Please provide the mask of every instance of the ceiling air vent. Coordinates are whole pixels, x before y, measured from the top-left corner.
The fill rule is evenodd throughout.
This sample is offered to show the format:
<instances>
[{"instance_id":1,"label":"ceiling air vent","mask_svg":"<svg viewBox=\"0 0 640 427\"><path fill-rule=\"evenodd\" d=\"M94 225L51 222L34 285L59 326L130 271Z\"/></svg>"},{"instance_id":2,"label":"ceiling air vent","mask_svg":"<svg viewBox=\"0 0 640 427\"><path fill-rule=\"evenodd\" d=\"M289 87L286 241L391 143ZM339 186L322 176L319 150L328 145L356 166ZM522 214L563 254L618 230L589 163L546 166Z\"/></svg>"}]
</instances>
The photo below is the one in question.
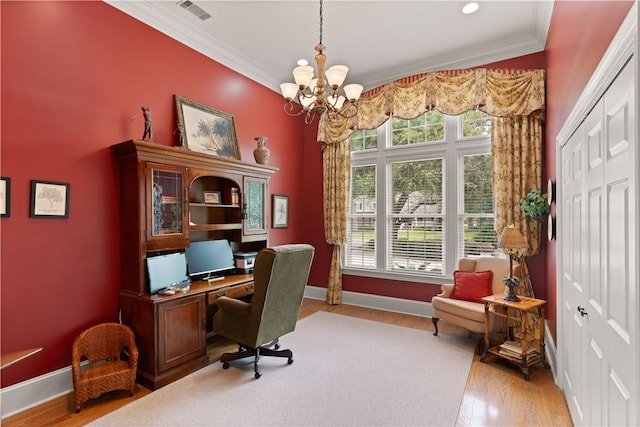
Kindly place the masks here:
<instances>
[{"instance_id":1,"label":"ceiling air vent","mask_svg":"<svg viewBox=\"0 0 640 427\"><path fill-rule=\"evenodd\" d=\"M211 15L191 1L187 0L177 2L177 4L191 13L203 21L211 18Z\"/></svg>"}]
</instances>

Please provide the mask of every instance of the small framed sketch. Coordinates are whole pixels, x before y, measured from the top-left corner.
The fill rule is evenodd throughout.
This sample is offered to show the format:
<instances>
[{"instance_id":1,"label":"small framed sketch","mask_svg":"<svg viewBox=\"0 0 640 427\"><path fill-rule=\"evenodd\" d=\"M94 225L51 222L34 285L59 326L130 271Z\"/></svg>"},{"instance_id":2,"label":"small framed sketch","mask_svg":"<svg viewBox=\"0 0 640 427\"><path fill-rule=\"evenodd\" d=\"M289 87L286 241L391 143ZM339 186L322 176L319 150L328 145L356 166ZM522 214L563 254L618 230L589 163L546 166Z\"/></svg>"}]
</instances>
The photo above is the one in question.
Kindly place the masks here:
<instances>
[{"instance_id":1,"label":"small framed sketch","mask_svg":"<svg viewBox=\"0 0 640 427\"><path fill-rule=\"evenodd\" d=\"M0 217L10 217L10 206L11 184L11 179L7 177L0 177Z\"/></svg>"},{"instance_id":2,"label":"small framed sketch","mask_svg":"<svg viewBox=\"0 0 640 427\"><path fill-rule=\"evenodd\" d=\"M273 195L273 228L288 228L289 204L289 200L288 196L280 195Z\"/></svg>"},{"instance_id":3,"label":"small framed sketch","mask_svg":"<svg viewBox=\"0 0 640 427\"><path fill-rule=\"evenodd\" d=\"M70 183L51 182L49 181L31 180L31 204L30 217L35 218L68 218L69 214L69 203Z\"/></svg>"},{"instance_id":4,"label":"small framed sketch","mask_svg":"<svg viewBox=\"0 0 640 427\"><path fill-rule=\"evenodd\" d=\"M207 192L203 192L204 198L204 202L207 204L221 204L221 192L219 191L205 191Z\"/></svg>"}]
</instances>

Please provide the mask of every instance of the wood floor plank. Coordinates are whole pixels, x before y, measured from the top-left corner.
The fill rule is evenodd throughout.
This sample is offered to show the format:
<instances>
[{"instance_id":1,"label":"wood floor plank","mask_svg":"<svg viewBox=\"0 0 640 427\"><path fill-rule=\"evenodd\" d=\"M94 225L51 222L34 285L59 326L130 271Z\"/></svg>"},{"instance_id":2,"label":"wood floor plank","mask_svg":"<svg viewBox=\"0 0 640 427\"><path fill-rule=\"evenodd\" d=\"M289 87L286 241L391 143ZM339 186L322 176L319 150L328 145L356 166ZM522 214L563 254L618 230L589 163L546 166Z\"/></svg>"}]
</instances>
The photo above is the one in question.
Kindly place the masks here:
<instances>
[{"instance_id":1,"label":"wood floor plank","mask_svg":"<svg viewBox=\"0 0 640 427\"><path fill-rule=\"evenodd\" d=\"M456 423L457 426L573 426L564 395L554 383L551 371L539 365L530 368L530 381L524 380L518 368L502 360L487 358L487 362L480 362L480 357L475 354ZM8 427L60 426L65 427L84 425L150 393L148 388L137 385L132 398L125 392L108 393L85 404L79 414L75 413L72 393L55 399L2 420L2 425ZM300 310L300 319L319 311L329 312L433 332L431 320L424 317L395 313L343 304L332 306L320 300L305 299ZM222 353L235 350L235 344L216 337L208 341L208 353L211 362L217 361ZM468 334L465 330L442 322L439 325L439 334L459 334L463 336ZM468 339L478 340L477 335Z\"/></svg>"}]
</instances>

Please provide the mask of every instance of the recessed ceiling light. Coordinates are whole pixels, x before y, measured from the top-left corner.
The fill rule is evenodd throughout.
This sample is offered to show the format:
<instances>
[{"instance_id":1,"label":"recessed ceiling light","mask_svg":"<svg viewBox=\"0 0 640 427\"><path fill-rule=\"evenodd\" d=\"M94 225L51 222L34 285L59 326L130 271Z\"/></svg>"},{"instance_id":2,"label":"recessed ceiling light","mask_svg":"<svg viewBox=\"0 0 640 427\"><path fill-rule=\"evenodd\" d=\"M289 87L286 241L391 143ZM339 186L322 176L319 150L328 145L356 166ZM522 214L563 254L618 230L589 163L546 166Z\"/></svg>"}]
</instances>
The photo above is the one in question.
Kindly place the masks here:
<instances>
[{"instance_id":1,"label":"recessed ceiling light","mask_svg":"<svg viewBox=\"0 0 640 427\"><path fill-rule=\"evenodd\" d=\"M479 4L476 2L472 2L468 3L463 7L462 12L465 14L471 14L475 12L479 9Z\"/></svg>"},{"instance_id":2,"label":"recessed ceiling light","mask_svg":"<svg viewBox=\"0 0 640 427\"><path fill-rule=\"evenodd\" d=\"M297 65L302 66L308 65L308 61L305 59L300 59L297 61Z\"/></svg>"}]
</instances>

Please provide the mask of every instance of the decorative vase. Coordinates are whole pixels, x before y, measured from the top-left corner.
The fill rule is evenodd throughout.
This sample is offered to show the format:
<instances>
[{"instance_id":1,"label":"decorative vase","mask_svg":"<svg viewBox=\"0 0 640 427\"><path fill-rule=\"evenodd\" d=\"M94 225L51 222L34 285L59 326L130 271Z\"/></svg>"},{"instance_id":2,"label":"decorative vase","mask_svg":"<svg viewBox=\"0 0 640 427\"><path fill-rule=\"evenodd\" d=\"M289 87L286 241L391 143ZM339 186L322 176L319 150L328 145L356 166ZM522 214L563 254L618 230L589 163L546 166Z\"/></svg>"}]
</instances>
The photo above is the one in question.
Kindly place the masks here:
<instances>
[{"instance_id":1,"label":"decorative vase","mask_svg":"<svg viewBox=\"0 0 640 427\"><path fill-rule=\"evenodd\" d=\"M264 165L268 163L270 156L270 152L268 148L266 148L266 143L269 138L262 136L253 138L257 141L257 148L255 148L253 152L256 163Z\"/></svg>"}]
</instances>

